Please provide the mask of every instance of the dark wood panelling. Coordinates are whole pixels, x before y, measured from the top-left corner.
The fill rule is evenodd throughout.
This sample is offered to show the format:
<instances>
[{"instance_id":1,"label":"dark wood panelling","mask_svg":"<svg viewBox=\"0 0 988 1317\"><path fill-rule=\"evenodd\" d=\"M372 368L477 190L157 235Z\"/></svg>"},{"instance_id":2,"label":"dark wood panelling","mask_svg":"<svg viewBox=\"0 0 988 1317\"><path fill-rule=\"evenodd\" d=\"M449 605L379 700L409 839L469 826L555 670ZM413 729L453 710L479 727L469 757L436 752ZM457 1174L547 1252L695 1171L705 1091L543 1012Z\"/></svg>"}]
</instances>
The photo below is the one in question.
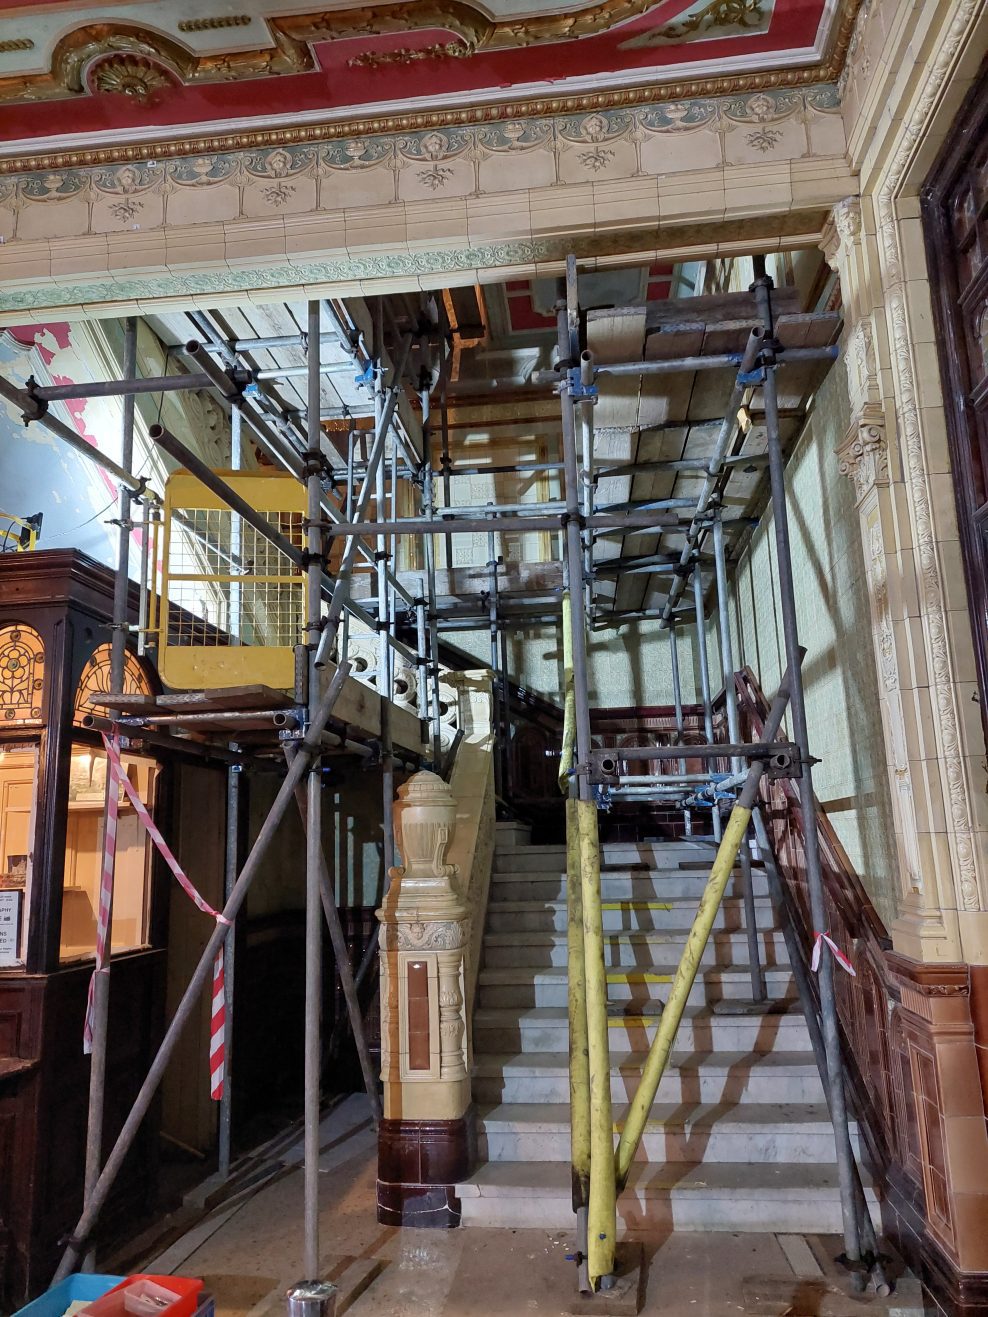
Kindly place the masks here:
<instances>
[{"instance_id":1,"label":"dark wood panelling","mask_svg":"<svg viewBox=\"0 0 988 1317\"><path fill-rule=\"evenodd\" d=\"M988 1297L988 1177L972 1184L971 1168L988 1165L988 1133L978 1044L981 1004L972 992L972 967L962 964L917 962L891 951L891 940L819 803L817 811L826 916L825 928L856 969L856 976L836 972L837 1003L853 1111L859 1122L868 1161L883 1190L882 1208L884 1232L933 1292L937 1303L952 1317L975 1317ZM801 816L796 786L786 779L762 784L767 824L781 875L793 897L803 947L812 947ZM769 704L747 668L736 680L745 739L758 739Z\"/></svg>"},{"instance_id":2,"label":"dark wood panelling","mask_svg":"<svg viewBox=\"0 0 988 1317\"><path fill-rule=\"evenodd\" d=\"M923 190L922 205L935 322L958 524L980 686L982 727L988 744L988 64L959 113Z\"/></svg>"},{"instance_id":3,"label":"dark wood panelling","mask_svg":"<svg viewBox=\"0 0 988 1317\"><path fill-rule=\"evenodd\" d=\"M97 745L98 737L71 728L75 688L85 663L97 645L109 639L113 576L108 570L75 551L44 551L0 557L0 623L22 622L36 629L45 645L44 724L40 729L0 729L0 742L32 741L38 745L39 761L26 970L0 970L0 1127L7 1152L0 1173L0 1249L6 1256L0 1272L0 1309L15 1307L47 1284L61 1251L60 1240L74 1227L81 1209L90 1064L82 1049L83 1018L92 962L59 965L61 906L71 741L77 737ZM161 1034L165 956L161 949L113 957L103 1154L108 1152L129 1110ZM123 1231L132 1232L156 1205L159 1110L153 1105L98 1226L96 1245ZM160 912L161 878L153 883L152 907ZM137 591L130 590L131 619L136 621Z\"/></svg>"}]
</instances>

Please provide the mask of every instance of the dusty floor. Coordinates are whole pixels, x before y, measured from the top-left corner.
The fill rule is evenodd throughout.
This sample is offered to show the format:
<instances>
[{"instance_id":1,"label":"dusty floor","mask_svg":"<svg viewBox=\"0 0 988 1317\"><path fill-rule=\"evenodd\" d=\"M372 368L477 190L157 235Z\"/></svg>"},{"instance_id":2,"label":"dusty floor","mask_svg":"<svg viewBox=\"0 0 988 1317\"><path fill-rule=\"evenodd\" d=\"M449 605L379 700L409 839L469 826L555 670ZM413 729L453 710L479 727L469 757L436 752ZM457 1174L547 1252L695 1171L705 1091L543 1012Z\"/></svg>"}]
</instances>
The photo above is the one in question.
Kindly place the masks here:
<instances>
[{"instance_id":1,"label":"dusty floor","mask_svg":"<svg viewBox=\"0 0 988 1317\"><path fill-rule=\"evenodd\" d=\"M375 1223L376 1145L364 1100L351 1097L323 1121L321 1238L322 1274L340 1283L345 1297L337 1312L359 1317L505 1317L529 1313L550 1317L565 1314L575 1289L575 1266L564 1258L572 1239L536 1230L465 1229L452 1231L395 1230ZM674 1235L648 1244L645 1313L653 1317L736 1317L740 1312L768 1317L844 1317L870 1312L915 1316L922 1312L917 1285L907 1276L889 1301L849 1298L839 1290L840 1276L828 1261L840 1247L830 1238L714 1233ZM279 1152L275 1171L264 1185L217 1208L165 1250L144 1258L141 1269L202 1277L215 1296L217 1317L257 1317L283 1313L283 1288L302 1276L300 1149L291 1145Z\"/></svg>"}]
</instances>

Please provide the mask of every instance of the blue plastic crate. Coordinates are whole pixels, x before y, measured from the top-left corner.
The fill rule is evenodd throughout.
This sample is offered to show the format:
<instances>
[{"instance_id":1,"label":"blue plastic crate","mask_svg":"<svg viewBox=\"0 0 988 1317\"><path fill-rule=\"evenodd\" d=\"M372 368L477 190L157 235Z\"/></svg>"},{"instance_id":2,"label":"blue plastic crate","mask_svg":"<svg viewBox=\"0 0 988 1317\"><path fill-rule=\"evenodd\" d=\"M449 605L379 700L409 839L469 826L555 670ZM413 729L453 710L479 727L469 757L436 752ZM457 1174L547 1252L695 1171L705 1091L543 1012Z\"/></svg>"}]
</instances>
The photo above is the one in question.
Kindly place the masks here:
<instances>
[{"instance_id":1,"label":"blue plastic crate","mask_svg":"<svg viewBox=\"0 0 988 1317\"><path fill-rule=\"evenodd\" d=\"M91 1302L101 1297L121 1281L124 1277L96 1274L73 1274L15 1313L13 1317L60 1317L73 1301Z\"/></svg>"}]
</instances>

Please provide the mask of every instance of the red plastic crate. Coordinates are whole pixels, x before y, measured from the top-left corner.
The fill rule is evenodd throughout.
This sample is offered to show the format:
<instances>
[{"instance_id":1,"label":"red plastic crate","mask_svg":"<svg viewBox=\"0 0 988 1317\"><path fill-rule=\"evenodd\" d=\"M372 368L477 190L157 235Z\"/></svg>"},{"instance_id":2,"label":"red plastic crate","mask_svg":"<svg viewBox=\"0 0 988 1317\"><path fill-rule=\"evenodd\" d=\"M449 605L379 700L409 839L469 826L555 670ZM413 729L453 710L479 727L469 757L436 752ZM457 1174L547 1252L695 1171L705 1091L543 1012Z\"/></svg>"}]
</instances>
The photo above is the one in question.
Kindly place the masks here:
<instances>
[{"instance_id":1,"label":"red plastic crate","mask_svg":"<svg viewBox=\"0 0 988 1317\"><path fill-rule=\"evenodd\" d=\"M150 1281L179 1295L178 1299L167 1307L161 1309L161 1317L193 1317L198 1306L199 1296L203 1286L203 1280L169 1275L136 1274L129 1276L89 1307L87 1316L96 1317L130 1317L125 1310L123 1294L127 1288L141 1281Z\"/></svg>"}]
</instances>

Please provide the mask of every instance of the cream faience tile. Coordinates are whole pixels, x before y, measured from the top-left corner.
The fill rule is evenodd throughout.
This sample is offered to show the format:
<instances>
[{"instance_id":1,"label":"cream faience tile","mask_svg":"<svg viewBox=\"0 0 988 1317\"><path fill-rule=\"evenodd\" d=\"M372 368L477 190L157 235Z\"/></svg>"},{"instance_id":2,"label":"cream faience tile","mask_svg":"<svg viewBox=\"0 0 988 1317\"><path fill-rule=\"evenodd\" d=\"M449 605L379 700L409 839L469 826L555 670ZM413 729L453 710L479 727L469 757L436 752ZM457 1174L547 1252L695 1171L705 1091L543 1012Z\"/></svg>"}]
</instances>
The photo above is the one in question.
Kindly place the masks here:
<instances>
[{"instance_id":1,"label":"cream faience tile","mask_svg":"<svg viewBox=\"0 0 988 1317\"><path fill-rule=\"evenodd\" d=\"M787 212L792 208L792 190L788 181L771 184L735 184L729 179L725 192L725 215L730 218L760 217L772 211Z\"/></svg>"},{"instance_id":2,"label":"cream faience tile","mask_svg":"<svg viewBox=\"0 0 988 1317\"><path fill-rule=\"evenodd\" d=\"M962 549L958 539L941 541L937 546L941 579L945 606L948 611L968 609L969 602L962 556Z\"/></svg>"},{"instance_id":3,"label":"cream faience tile","mask_svg":"<svg viewBox=\"0 0 988 1317\"><path fill-rule=\"evenodd\" d=\"M620 191L616 188L601 187L595 190L594 207L596 232L604 232L610 229L643 229L654 234L658 224L659 206L657 180L647 180L652 186L639 186ZM639 184L646 180L636 180Z\"/></svg>"},{"instance_id":4,"label":"cream faience tile","mask_svg":"<svg viewBox=\"0 0 988 1317\"><path fill-rule=\"evenodd\" d=\"M62 281L68 276L78 277L108 273L111 267L107 241L103 235L71 239L56 239L49 244L52 277Z\"/></svg>"},{"instance_id":5,"label":"cream faience tile","mask_svg":"<svg viewBox=\"0 0 988 1317\"><path fill-rule=\"evenodd\" d=\"M444 157L438 160L422 159L414 160L403 159L398 175L398 198L403 201L422 200L465 196L475 191L475 175L473 162L463 157Z\"/></svg>"},{"instance_id":6,"label":"cream faience tile","mask_svg":"<svg viewBox=\"0 0 988 1317\"><path fill-rule=\"evenodd\" d=\"M281 178L251 179L245 184L243 191L242 214L249 217L311 213L316 209L318 188L316 178L308 176L298 175Z\"/></svg>"},{"instance_id":7,"label":"cream faience tile","mask_svg":"<svg viewBox=\"0 0 988 1317\"><path fill-rule=\"evenodd\" d=\"M99 195L92 205L91 231L95 233L109 233L136 232L148 229L158 229L164 224L164 197L156 191L133 195L109 196Z\"/></svg>"},{"instance_id":8,"label":"cream faience tile","mask_svg":"<svg viewBox=\"0 0 988 1317\"><path fill-rule=\"evenodd\" d=\"M48 199L37 202L23 197L17 217L17 241L26 241L64 237L80 237L89 233L89 204L85 197L76 196L65 200Z\"/></svg>"},{"instance_id":9,"label":"cream faience tile","mask_svg":"<svg viewBox=\"0 0 988 1317\"><path fill-rule=\"evenodd\" d=\"M484 196L467 199L466 204L468 237L471 242L498 241L530 238L532 231L532 224L528 190L520 190L498 196Z\"/></svg>"},{"instance_id":10,"label":"cream faience tile","mask_svg":"<svg viewBox=\"0 0 988 1317\"><path fill-rule=\"evenodd\" d=\"M287 259L306 259L313 256L332 259L338 254L345 254L345 223L343 211L331 211L316 215L286 216L283 221Z\"/></svg>"},{"instance_id":11,"label":"cream faience tile","mask_svg":"<svg viewBox=\"0 0 988 1317\"><path fill-rule=\"evenodd\" d=\"M115 271L140 272L159 272L167 269L167 244L164 231L160 229L147 233L132 233L107 236L106 240L108 252L109 268Z\"/></svg>"},{"instance_id":12,"label":"cream faience tile","mask_svg":"<svg viewBox=\"0 0 988 1317\"><path fill-rule=\"evenodd\" d=\"M172 269L183 269L204 264L225 265L225 229L222 223L203 223L196 226L182 227L169 227L165 232L167 265Z\"/></svg>"},{"instance_id":13,"label":"cream faience tile","mask_svg":"<svg viewBox=\"0 0 988 1317\"><path fill-rule=\"evenodd\" d=\"M914 343L913 358L916 398L917 404L922 408L943 406L943 389L937 350L934 341L918 342Z\"/></svg>"},{"instance_id":14,"label":"cream faience tile","mask_svg":"<svg viewBox=\"0 0 988 1317\"><path fill-rule=\"evenodd\" d=\"M237 218L240 214L240 190L236 185L227 183L209 183L183 186L179 185L166 197L165 222L170 226L194 225L202 223L209 224Z\"/></svg>"},{"instance_id":15,"label":"cream faience tile","mask_svg":"<svg viewBox=\"0 0 988 1317\"><path fill-rule=\"evenodd\" d=\"M803 156L808 153L806 128L797 116L788 119L740 124L730 123L724 135L724 158L727 166L742 164L770 164Z\"/></svg>"},{"instance_id":16,"label":"cream faience tile","mask_svg":"<svg viewBox=\"0 0 988 1317\"><path fill-rule=\"evenodd\" d=\"M725 202L725 187L723 174L719 170L699 173L683 173L659 180L659 215L663 223L670 220L700 222L711 219L720 220L724 218Z\"/></svg>"},{"instance_id":17,"label":"cream faience tile","mask_svg":"<svg viewBox=\"0 0 988 1317\"><path fill-rule=\"evenodd\" d=\"M814 156L834 155L843 157L847 147L847 143L844 122L840 114L813 110L807 112L807 122L806 126L810 152Z\"/></svg>"},{"instance_id":18,"label":"cream faience tile","mask_svg":"<svg viewBox=\"0 0 988 1317\"><path fill-rule=\"evenodd\" d=\"M348 210L345 215L345 240L347 253L370 250L382 247L404 249L407 239L407 230L403 206L392 206L352 212Z\"/></svg>"},{"instance_id":19,"label":"cream faience tile","mask_svg":"<svg viewBox=\"0 0 988 1317\"><path fill-rule=\"evenodd\" d=\"M561 184L578 183L597 180L624 178L634 175L638 168L637 153L633 142L615 138L594 142L561 142L558 149L558 176Z\"/></svg>"},{"instance_id":20,"label":"cream faience tile","mask_svg":"<svg viewBox=\"0 0 988 1317\"><path fill-rule=\"evenodd\" d=\"M920 406L919 415L924 455L928 471L932 473L946 473L952 470L947 434L946 419L943 406L938 403L930 406Z\"/></svg>"},{"instance_id":21,"label":"cream faience tile","mask_svg":"<svg viewBox=\"0 0 988 1317\"><path fill-rule=\"evenodd\" d=\"M478 271L478 282L484 284L501 284L505 282L535 279L537 272L536 264L520 264L515 266L499 267L495 269Z\"/></svg>"},{"instance_id":22,"label":"cream faience tile","mask_svg":"<svg viewBox=\"0 0 988 1317\"><path fill-rule=\"evenodd\" d=\"M409 202L404 205L408 245L432 249L448 243L467 243L469 234L467 205L465 200L436 199Z\"/></svg>"},{"instance_id":23,"label":"cream faience tile","mask_svg":"<svg viewBox=\"0 0 988 1317\"><path fill-rule=\"evenodd\" d=\"M528 194L529 206L533 235L558 232L568 234L593 232L594 223L594 193L590 183L549 189L531 189Z\"/></svg>"},{"instance_id":24,"label":"cream faience tile","mask_svg":"<svg viewBox=\"0 0 988 1317\"><path fill-rule=\"evenodd\" d=\"M959 534L957 525L956 502L952 475L947 474L929 475L930 500L933 523L933 536L939 542L956 542Z\"/></svg>"},{"instance_id":25,"label":"cream faience tile","mask_svg":"<svg viewBox=\"0 0 988 1317\"><path fill-rule=\"evenodd\" d=\"M345 207L370 207L396 203L396 173L390 162L383 161L373 165L343 169L328 168L319 181L319 208L324 209L341 209Z\"/></svg>"},{"instance_id":26,"label":"cream faience tile","mask_svg":"<svg viewBox=\"0 0 988 1317\"><path fill-rule=\"evenodd\" d=\"M230 265L263 265L273 261L282 262L287 258L286 240L283 224L280 220L274 221L231 225L227 227L225 239L225 257Z\"/></svg>"},{"instance_id":27,"label":"cream faience tile","mask_svg":"<svg viewBox=\"0 0 988 1317\"><path fill-rule=\"evenodd\" d=\"M912 794L912 802L916 827L921 833L943 833L946 829L946 814L941 783L938 756L934 756L928 759L914 763L911 776Z\"/></svg>"},{"instance_id":28,"label":"cream faience tile","mask_svg":"<svg viewBox=\"0 0 988 1317\"><path fill-rule=\"evenodd\" d=\"M556 160L554 152L548 148L494 152L481 161L479 167L479 193L496 196L505 192L516 192L521 189L548 187L556 183Z\"/></svg>"},{"instance_id":29,"label":"cream faience tile","mask_svg":"<svg viewBox=\"0 0 988 1317\"><path fill-rule=\"evenodd\" d=\"M653 133L645 133L640 147L642 171L660 177L667 174L704 169L720 169L723 164L722 136L710 126L692 131Z\"/></svg>"},{"instance_id":30,"label":"cream faience tile","mask_svg":"<svg viewBox=\"0 0 988 1317\"><path fill-rule=\"evenodd\" d=\"M47 244L33 243L22 249L19 244L0 245L0 287L16 287L25 283L52 282L52 265L51 254ZM22 323L24 313L20 312L21 320L14 323Z\"/></svg>"}]
</instances>

